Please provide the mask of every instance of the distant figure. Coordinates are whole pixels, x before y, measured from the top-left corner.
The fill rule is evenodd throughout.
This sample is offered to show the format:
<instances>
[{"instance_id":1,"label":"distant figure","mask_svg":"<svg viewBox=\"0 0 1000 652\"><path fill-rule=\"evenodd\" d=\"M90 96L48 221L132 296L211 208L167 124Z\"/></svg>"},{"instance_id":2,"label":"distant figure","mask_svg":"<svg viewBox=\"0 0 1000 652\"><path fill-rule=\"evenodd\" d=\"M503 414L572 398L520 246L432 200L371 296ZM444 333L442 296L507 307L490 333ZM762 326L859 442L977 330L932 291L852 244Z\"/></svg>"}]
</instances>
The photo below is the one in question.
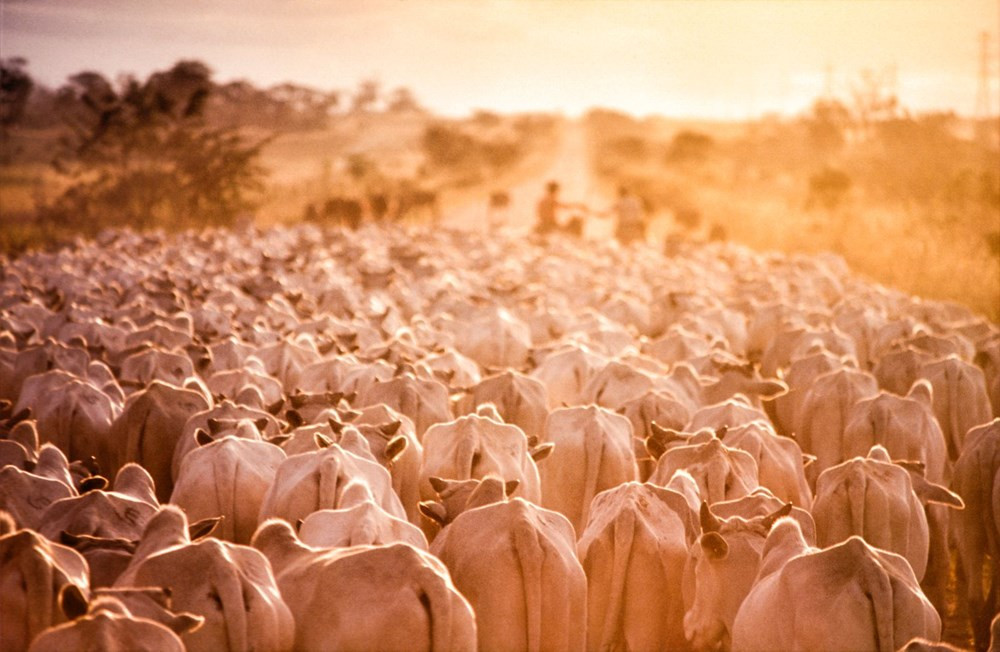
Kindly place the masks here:
<instances>
[{"instance_id":1,"label":"distant figure","mask_svg":"<svg viewBox=\"0 0 1000 652\"><path fill-rule=\"evenodd\" d=\"M536 208L537 220L535 227L535 232L540 235L545 235L555 232L564 231L566 227L562 226L556 216L558 209L578 209L587 210L585 206L578 204L560 202L558 198L560 187L556 181L550 181L546 186L546 193L539 201Z\"/></svg>"},{"instance_id":2,"label":"distant figure","mask_svg":"<svg viewBox=\"0 0 1000 652\"><path fill-rule=\"evenodd\" d=\"M620 186L618 190L618 199L608 210L600 215L605 216L614 216L616 220L615 237L624 245L637 241L644 241L646 236L646 221L642 201L625 186Z\"/></svg>"},{"instance_id":3,"label":"distant figure","mask_svg":"<svg viewBox=\"0 0 1000 652\"><path fill-rule=\"evenodd\" d=\"M495 231L506 217L511 201L508 191L495 191L490 193L488 202L487 213L487 226L490 231Z\"/></svg>"}]
</instances>

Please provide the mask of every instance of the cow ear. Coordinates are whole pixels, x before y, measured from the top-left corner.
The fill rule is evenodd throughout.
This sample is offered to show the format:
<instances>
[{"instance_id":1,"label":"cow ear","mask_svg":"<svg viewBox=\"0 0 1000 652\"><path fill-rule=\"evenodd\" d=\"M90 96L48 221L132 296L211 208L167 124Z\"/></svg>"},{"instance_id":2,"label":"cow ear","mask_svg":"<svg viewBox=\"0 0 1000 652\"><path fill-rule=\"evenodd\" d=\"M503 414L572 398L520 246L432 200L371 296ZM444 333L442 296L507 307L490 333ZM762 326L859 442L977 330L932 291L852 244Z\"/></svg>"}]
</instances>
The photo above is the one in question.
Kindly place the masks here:
<instances>
[{"instance_id":1,"label":"cow ear","mask_svg":"<svg viewBox=\"0 0 1000 652\"><path fill-rule=\"evenodd\" d=\"M431 501L422 501L418 503L418 510L425 517L443 527L446 523L446 514L444 506L437 502Z\"/></svg>"},{"instance_id":2,"label":"cow ear","mask_svg":"<svg viewBox=\"0 0 1000 652\"><path fill-rule=\"evenodd\" d=\"M344 422L352 422L363 414L359 411L353 410L344 410L346 411L341 411L340 415Z\"/></svg>"},{"instance_id":3,"label":"cow ear","mask_svg":"<svg viewBox=\"0 0 1000 652\"><path fill-rule=\"evenodd\" d=\"M202 519L193 523L188 526L188 532L190 540L193 541L209 536L217 527L224 518L222 515L219 516Z\"/></svg>"},{"instance_id":4,"label":"cow ear","mask_svg":"<svg viewBox=\"0 0 1000 652\"><path fill-rule=\"evenodd\" d=\"M531 450L530 453L531 458L536 462L543 460L549 456L555 448L555 444L551 442L547 442L536 447Z\"/></svg>"},{"instance_id":5,"label":"cow ear","mask_svg":"<svg viewBox=\"0 0 1000 652\"><path fill-rule=\"evenodd\" d=\"M12 515L5 511L0 510L0 537L10 534L17 531L18 527Z\"/></svg>"},{"instance_id":6,"label":"cow ear","mask_svg":"<svg viewBox=\"0 0 1000 652\"><path fill-rule=\"evenodd\" d=\"M68 583L61 588L58 598L59 607L68 620L72 621L86 614L88 610L88 601L80 588L76 584Z\"/></svg>"},{"instance_id":7,"label":"cow ear","mask_svg":"<svg viewBox=\"0 0 1000 652\"><path fill-rule=\"evenodd\" d=\"M775 379L776 380L762 380L756 383L752 389L753 393L763 399L770 400L788 393L789 389L788 385L783 381Z\"/></svg>"},{"instance_id":8,"label":"cow ear","mask_svg":"<svg viewBox=\"0 0 1000 652\"><path fill-rule=\"evenodd\" d=\"M728 554L728 545L724 538L717 532L708 532L701 536L699 542L706 555L711 559L721 560L726 558Z\"/></svg>"},{"instance_id":9,"label":"cow ear","mask_svg":"<svg viewBox=\"0 0 1000 652\"><path fill-rule=\"evenodd\" d=\"M661 439L655 436L650 436L645 439L644 442L645 449L653 460L658 460L666 451L666 447Z\"/></svg>"},{"instance_id":10,"label":"cow ear","mask_svg":"<svg viewBox=\"0 0 1000 652\"><path fill-rule=\"evenodd\" d=\"M928 481L920 475L912 473L910 475L914 492L923 504L934 503L942 504L959 510L964 509L965 505L961 497L957 494L940 485Z\"/></svg>"},{"instance_id":11,"label":"cow ear","mask_svg":"<svg viewBox=\"0 0 1000 652\"><path fill-rule=\"evenodd\" d=\"M267 442L275 445L279 447L291 438L291 434L280 434L272 437L266 440Z\"/></svg>"},{"instance_id":12,"label":"cow ear","mask_svg":"<svg viewBox=\"0 0 1000 652\"><path fill-rule=\"evenodd\" d=\"M342 397L348 404L352 404L357 398L357 392L355 391L347 394Z\"/></svg>"},{"instance_id":13,"label":"cow ear","mask_svg":"<svg viewBox=\"0 0 1000 652\"><path fill-rule=\"evenodd\" d=\"M290 396L290 402L293 409L297 409L303 407L306 403L306 396L302 394L297 393Z\"/></svg>"},{"instance_id":14,"label":"cow ear","mask_svg":"<svg viewBox=\"0 0 1000 652\"><path fill-rule=\"evenodd\" d=\"M428 479L434 491L439 494L447 489L450 483L448 480L436 476L432 476Z\"/></svg>"},{"instance_id":15,"label":"cow ear","mask_svg":"<svg viewBox=\"0 0 1000 652\"><path fill-rule=\"evenodd\" d=\"M403 436L397 436L388 442L385 448L385 455L387 460L394 461L405 451L408 445L408 440Z\"/></svg>"},{"instance_id":16,"label":"cow ear","mask_svg":"<svg viewBox=\"0 0 1000 652\"><path fill-rule=\"evenodd\" d=\"M926 465L923 461L915 460L895 460L891 462L903 468L912 474L916 474L922 476L926 473Z\"/></svg>"},{"instance_id":17,"label":"cow ear","mask_svg":"<svg viewBox=\"0 0 1000 652\"><path fill-rule=\"evenodd\" d=\"M284 405L285 399L282 397L270 405L266 406L266 410L270 415L276 416L280 411Z\"/></svg>"},{"instance_id":18,"label":"cow ear","mask_svg":"<svg viewBox=\"0 0 1000 652\"><path fill-rule=\"evenodd\" d=\"M286 421L288 422L292 429L298 428L304 424L304 420L300 413L297 410L293 409L286 412L285 417Z\"/></svg>"},{"instance_id":19,"label":"cow ear","mask_svg":"<svg viewBox=\"0 0 1000 652\"><path fill-rule=\"evenodd\" d=\"M700 522L703 533L719 532L721 528L721 523L718 519L712 512L709 505L706 501L702 501L699 514Z\"/></svg>"},{"instance_id":20,"label":"cow ear","mask_svg":"<svg viewBox=\"0 0 1000 652\"><path fill-rule=\"evenodd\" d=\"M762 524L767 531L769 531L778 519L790 514L793 506L791 502L786 503L780 508L769 514L762 519Z\"/></svg>"},{"instance_id":21,"label":"cow ear","mask_svg":"<svg viewBox=\"0 0 1000 652\"><path fill-rule=\"evenodd\" d=\"M198 428L195 433L195 437L196 443L200 446L204 446L209 444L213 442L214 440L210 434L203 429Z\"/></svg>"},{"instance_id":22,"label":"cow ear","mask_svg":"<svg viewBox=\"0 0 1000 652\"><path fill-rule=\"evenodd\" d=\"M317 431L314 435L314 441L316 445L319 449L324 449L329 447L333 444L332 440L321 433Z\"/></svg>"},{"instance_id":23,"label":"cow ear","mask_svg":"<svg viewBox=\"0 0 1000 652\"><path fill-rule=\"evenodd\" d=\"M179 636L194 632L201 628L205 621L203 616L187 612L183 612L174 616L165 625L172 631Z\"/></svg>"},{"instance_id":24,"label":"cow ear","mask_svg":"<svg viewBox=\"0 0 1000 652\"><path fill-rule=\"evenodd\" d=\"M267 426L270 421L265 417L261 417L252 421L259 432L263 433Z\"/></svg>"},{"instance_id":25,"label":"cow ear","mask_svg":"<svg viewBox=\"0 0 1000 652\"><path fill-rule=\"evenodd\" d=\"M108 480L104 476L98 475L93 475L82 480L79 484L78 490L81 495L90 491L97 490L104 490L108 485Z\"/></svg>"},{"instance_id":26,"label":"cow ear","mask_svg":"<svg viewBox=\"0 0 1000 652\"><path fill-rule=\"evenodd\" d=\"M343 429L345 428L345 424L332 418L328 418L327 422L333 432L338 435L342 433Z\"/></svg>"},{"instance_id":27,"label":"cow ear","mask_svg":"<svg viewBox=\"0 0 1000 652\"><path fill-rule=\"evenodd\" d=\"M381 433L387 437L391 437L397 433L402 424L401 420L395 420L387 424L384 424L379 428Z\"/></svg>"},{"instance_id":28,"label":"cow ear","mask_svg":"<svg viewBox=\"0 0 1000 652\"><path fill-rule=\"evenodd\" d=\"M505 496L509 497L513 495L520 483L520 481L515 479L504 482L504 488Z\"/></svg>"},{"instance_id":29,"label":"cow ear","mask_svg":"<svg viewBox=\"0 0 1000 652\"><path fill-rule=\"evenodd\" d=\"M209 429L209 433L214 435L221 431L225 425L218 419L214 418L208 418L207 423Z\"/></svg>"},{"instance_id":30,"label":"cow ear","mask_svg":"<svg viewBox=\"0 0 1000 652\"><path fill-rule=\"evenodd\" d=\"M336 406L344 396L343 392L329 392L329 390L326 394L326 400L329 406Z\"/></svg>"}]
</instances>

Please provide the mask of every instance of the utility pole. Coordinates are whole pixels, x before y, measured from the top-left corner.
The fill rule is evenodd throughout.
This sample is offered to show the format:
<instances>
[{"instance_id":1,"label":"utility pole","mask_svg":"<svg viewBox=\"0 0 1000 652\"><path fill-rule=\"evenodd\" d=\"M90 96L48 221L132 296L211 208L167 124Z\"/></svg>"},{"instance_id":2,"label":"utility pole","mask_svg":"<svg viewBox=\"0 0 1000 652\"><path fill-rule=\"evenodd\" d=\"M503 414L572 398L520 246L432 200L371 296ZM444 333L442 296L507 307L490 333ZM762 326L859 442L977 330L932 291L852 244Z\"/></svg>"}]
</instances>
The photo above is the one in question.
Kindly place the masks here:
<instances>
[{"instance_id":1,"label":"utility pole","mask_svg":"<svg viewBox=\"0 0 1000 652\"><path fill-rule=\"evenodd\" d=\"M983 141L988 141L991 137L991 133L994 129L990 122L992 115L992 107L990 83L992 70L992 59L990 55L991 48L990 43L990 34L984 31L979 34L980 49L978 82L974 115L975 124L978 138Z\"/></svg>"}]
</instances>

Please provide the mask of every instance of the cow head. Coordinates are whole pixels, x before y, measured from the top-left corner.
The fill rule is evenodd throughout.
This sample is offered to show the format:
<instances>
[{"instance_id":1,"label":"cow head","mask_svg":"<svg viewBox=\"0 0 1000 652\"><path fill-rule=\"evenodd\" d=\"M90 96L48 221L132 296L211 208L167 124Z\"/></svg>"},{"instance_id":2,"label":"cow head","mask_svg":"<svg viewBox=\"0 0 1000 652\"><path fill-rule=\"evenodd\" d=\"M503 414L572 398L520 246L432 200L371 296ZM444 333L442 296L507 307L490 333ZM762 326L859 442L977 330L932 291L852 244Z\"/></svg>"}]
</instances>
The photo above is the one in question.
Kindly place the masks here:
<instances>
[{"instance_id":1,"label":"cow head","mask_svg":"<svg viewBox=\"0 0 1000 652\"><path fill-rule=\"evenodd\" d=\"M700 511L701 535L691 548L689 553L695 576L695 591L693 603L684 616L685 635L695 649L714 649L720 645L727 650L737 611L751 588L756 576L766 535L776 520L791 512L791 503L768 515L747 520L736 516L722 521L714 515L707 502L703 502Z\"/></svg>"}]
</instances>

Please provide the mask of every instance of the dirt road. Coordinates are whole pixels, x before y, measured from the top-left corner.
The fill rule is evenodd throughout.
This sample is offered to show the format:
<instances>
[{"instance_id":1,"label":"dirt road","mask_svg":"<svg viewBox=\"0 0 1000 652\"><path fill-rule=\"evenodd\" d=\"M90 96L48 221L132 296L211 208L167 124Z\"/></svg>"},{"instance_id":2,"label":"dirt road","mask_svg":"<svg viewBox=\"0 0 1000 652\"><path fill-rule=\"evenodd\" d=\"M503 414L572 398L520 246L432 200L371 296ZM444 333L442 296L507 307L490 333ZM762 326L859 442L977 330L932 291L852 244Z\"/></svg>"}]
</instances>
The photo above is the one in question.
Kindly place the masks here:
<instances>
[{"instance_id":1,"label":"dirt road","mask_svg":"<svg viewBox=\"0 0 1000 652\"><path fill-rule=\"evenodd\" d=\"M491 191L506 191L510 197L510 206L501 213L496 213L492 216L505 228L527 233L531 230L535 221L535 206L543 193L545 184L550 180L558 181L561 186L560 200L569 203L582 203L594 210L605 210L611 202L611 196L602 192L591 170L585 132L582 124L575 120L566 120L560 127L560 133L556 149L543 159L529 162L508 179L500 180L492 186L487 185L477 191L447 199L444 212L446 224L484 230L488 228L488 198ZM606 238L612 231L612 220L585 216L585 237ZM574 215L576 211L565 211L558 218L564 221Z\"/></svg>"}]
</instances>

